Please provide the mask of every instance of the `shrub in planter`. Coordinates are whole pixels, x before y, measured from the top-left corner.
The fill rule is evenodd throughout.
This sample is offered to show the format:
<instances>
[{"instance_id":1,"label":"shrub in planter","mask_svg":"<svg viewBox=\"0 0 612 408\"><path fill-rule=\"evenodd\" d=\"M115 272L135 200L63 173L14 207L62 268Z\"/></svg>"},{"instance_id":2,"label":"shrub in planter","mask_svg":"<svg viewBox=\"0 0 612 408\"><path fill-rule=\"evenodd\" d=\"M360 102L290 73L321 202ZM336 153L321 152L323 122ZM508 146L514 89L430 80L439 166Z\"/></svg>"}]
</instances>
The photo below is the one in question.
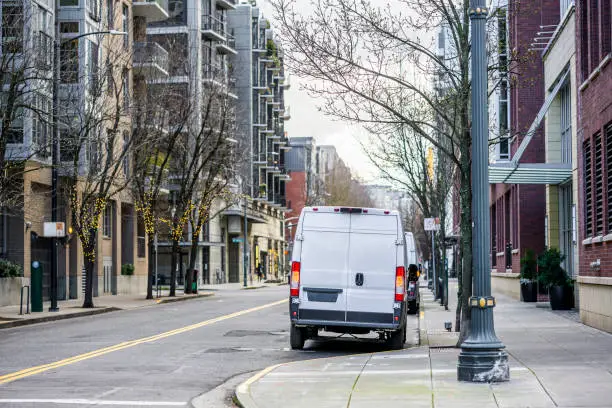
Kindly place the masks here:
<instances>
[{"instance_id":1,"label":"shrub in planter","mask_svg":"<svg viewBox=\"0 0 612 408\"><path fill-rule=\"evenodd\" d=\"M132 276L134 273L135 268L133 264L123 264L121 268L121 275L128 276Z\"/></svg>"},{"instance_id":2,"label":"shrub in planter","mask_svg":"<svg viewBox=\"0 0 612 408\"><path fill-rule=\"evenodd\" d=\"M19 277L23 276L23 271L20 265L7 260L0 259L0 278Z\"/></svg>"},{"instance_id":3,"label":"shrub in planter","mask_svg":"<svg viewBox=\"0 0 612 408\"><path fill-rule=\"evenodd\" d=\"M535 252L529 248L520 260L521 268L520 277L521 295L524 302L537 302L537 258Z\"/></svg>"},{"instance_id":4,"label":"shrub in planter","mask_svg":"<svg viewBox=\"0 0 612 408\"><path fill-rule=\"evenodd\" d=\"M573 304L573 299L572 282L566 272L561 266L561 264L565 258L556 248L547 248L538 258L539 275L538 280L542 286L548 289L551 307L554 310L567 310L571 308Z\"/></svg>"}]
</instances>

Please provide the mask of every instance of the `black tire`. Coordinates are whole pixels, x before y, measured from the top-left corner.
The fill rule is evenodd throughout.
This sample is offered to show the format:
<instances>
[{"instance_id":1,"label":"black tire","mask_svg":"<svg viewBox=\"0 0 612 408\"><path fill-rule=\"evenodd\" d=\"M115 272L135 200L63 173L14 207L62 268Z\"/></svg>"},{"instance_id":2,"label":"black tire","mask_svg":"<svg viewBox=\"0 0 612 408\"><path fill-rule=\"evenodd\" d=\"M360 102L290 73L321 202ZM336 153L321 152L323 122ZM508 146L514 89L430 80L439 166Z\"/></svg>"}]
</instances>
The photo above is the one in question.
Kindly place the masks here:
<instances>
[{"instance_id":1,"label":"black tire","mask_svg":"<svg viewBox=\"0 0 612 408\"><path fill-rule=\"evenodd\" d=\"M407 313L410 314L414 315L415 314L418 312L419 307L416 300L412 300L408 302Z\"/></svg>"},{"instance_id":2,"label":"black tire","mask_svg":"<svg viewBox=\"0 0 612 408\"><path fill-rule=\"evenodd\" d=\"M388 341L389 348L393 350L399 350L403 349L404 341L405 343L406 333L406 329L404 326L403 328L392 333Z\"/></svg>"},{"instance_id":3,"label":"black tire","mask_svg":"<svg viewBox=\"0 0 612 408\"><path fill-rule=\"evenodd\" d=\"M292 324L290 330L290 344L291 348L295 350L299 350L303 349L306 338L303 328L299 328Z\"/></svg>"}]
</instances>

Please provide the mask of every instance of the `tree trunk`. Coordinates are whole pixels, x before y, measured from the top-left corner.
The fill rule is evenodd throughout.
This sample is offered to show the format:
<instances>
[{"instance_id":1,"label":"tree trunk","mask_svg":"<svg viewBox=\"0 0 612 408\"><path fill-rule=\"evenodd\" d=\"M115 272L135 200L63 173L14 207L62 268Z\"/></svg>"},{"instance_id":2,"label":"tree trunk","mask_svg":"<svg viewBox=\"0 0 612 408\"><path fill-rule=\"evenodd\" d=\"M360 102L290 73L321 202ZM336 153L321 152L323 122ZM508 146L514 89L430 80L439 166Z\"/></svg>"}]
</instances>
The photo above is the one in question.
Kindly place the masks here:
<instances>
[{"instance_id":1,"label":"tree trunk","mask_svg":"<svg viewBox=\"0 0 612 408\"><path fill-rule=\"evenodd\" d=\"M462 311L461 329L458 344L460 344L469 336L471 313L469 304L469 300L472 295L472 281L473 277L472 264L472 237L473 233L472 226L472 201L471 178L471 158L461 157L462 164L460 193L461 217L460 228L462 259L463 264L462 271L462 286L460 303Z\"/></svg>"},{"instance_id":2,"label":"tree trunk","mask_svg":"<svg viewBox=\"0 0 612 408\"><path fill-rule=\"evenodd\" d=\"M176 267L180 248L177 240L172 242L171 264L171 268L170 287L169 296L173 298L176 294Z\"/></svg>"},{"instance_id":3,"label":"tree trunk","mask_svg":"<svg viewBox=\"0 0 612 408\"><path fill-rule=\"evenodd\" d=\"M463 295L463 286L462 282L463 272L463 258L461 249L461 245L459 245L459 249L457 252L457 258L455 263L457 270L457 281L458 285L457 290L457 299L455 323L455 331L460 332L462 327L461 322L461 318L462 304L461 300Z\"/></svg>"},{"instance_id":4,"label":"tree trunk","mask_svg":"<svg viewBox=\"0 0 612 408\"><path fill-rule=\"evenodd\" d=\"M195 293L192 291L193 277L193 272L195 265L197 254L197 239L194 243L193 239L192 242L189 258L189 264L187 269L187 273L185 279L185 284L184 293L188 294Z\"/></svg>"},{"instance_id":5,"label":"tree trunk","mask_svg":"<svg viewBox=\"0 0 612 408\"><path fill-rule=\"evenodd\" d=\"M94 245L92 245L92 248L83 248L84 253L85 277L86 281L84 299L83 303L82 308L94 308L93 297L94 261L93 257L87 255L88 253L92 253Z\"/></svg>"},{"instance_id":6,"label":"tree trunk","mask_svg":"<svg viewBox=\"0 0 612 408\"><path fill-rule=\"evenodd\" d=\"M153 299L153 292L154 270L155 265L154 242L154 236L151 234L147 234L148 256L148 273L147 288L147 292L146 299Z\"/></svg>"}]
</instances>

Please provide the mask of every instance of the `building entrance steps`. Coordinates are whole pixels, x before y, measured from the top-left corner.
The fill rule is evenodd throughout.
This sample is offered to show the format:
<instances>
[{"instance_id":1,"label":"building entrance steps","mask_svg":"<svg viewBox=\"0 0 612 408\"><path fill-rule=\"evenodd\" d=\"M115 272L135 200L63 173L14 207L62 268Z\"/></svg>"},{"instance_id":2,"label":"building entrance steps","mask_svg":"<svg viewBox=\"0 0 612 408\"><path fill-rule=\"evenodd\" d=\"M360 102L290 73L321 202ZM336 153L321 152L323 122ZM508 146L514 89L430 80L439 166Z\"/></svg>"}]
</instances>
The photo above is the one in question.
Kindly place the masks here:
<instances>
[{"instance_id":1,"label":"building entrance steps","mask_svg":"<svg viewBox=\"0 0 612 408\"><path fill-rule=\"evenodd\" d=\"M506 346L509 356L511 378L509 382L494 384L461 383L457 381L457 359L460 349L453 347L458 338L456 333L444 331L444 322L451 321L454 327L456 300L456 280L450 281L449 312L435 302L426 287L421 287L422 310L419 319L421 345L394 352L370 353L289 363L268 368L239 386L235 394L244 408L263 408L286 407L289 400L292 407L371 407L390 402L395 407L429 407L442 408L481 407L525 408L572 407L610 407L612 399L612 335L584 325L565 315L514 300L509 297L495 294L498 306L494 309L496 333Z\"/></svg>"}]
</instances>

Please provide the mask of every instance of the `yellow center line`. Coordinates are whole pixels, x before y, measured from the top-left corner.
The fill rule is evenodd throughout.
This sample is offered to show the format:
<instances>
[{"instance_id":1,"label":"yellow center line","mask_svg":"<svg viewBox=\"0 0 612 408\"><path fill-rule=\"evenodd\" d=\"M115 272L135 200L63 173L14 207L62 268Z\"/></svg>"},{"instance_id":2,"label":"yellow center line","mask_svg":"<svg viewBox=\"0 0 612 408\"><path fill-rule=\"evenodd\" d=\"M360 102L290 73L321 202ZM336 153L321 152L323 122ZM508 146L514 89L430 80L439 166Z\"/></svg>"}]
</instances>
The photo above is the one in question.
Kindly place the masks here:
<instances>
[{"instance_id":1,"label":"yellow center line","mask_svg":"<svg viewBox=\"0 0 612 408\"><path fill-rule=\"evenodd\" d=\"M0 384L4 384L50 370L114 352L146 343L152 342L183 333L216 323L268 308L286 303L287 299L243 310L190 325L151 336L124 342L61 360L50 363L32 367L0 376Z\"/></svg>"}]
</instances>

